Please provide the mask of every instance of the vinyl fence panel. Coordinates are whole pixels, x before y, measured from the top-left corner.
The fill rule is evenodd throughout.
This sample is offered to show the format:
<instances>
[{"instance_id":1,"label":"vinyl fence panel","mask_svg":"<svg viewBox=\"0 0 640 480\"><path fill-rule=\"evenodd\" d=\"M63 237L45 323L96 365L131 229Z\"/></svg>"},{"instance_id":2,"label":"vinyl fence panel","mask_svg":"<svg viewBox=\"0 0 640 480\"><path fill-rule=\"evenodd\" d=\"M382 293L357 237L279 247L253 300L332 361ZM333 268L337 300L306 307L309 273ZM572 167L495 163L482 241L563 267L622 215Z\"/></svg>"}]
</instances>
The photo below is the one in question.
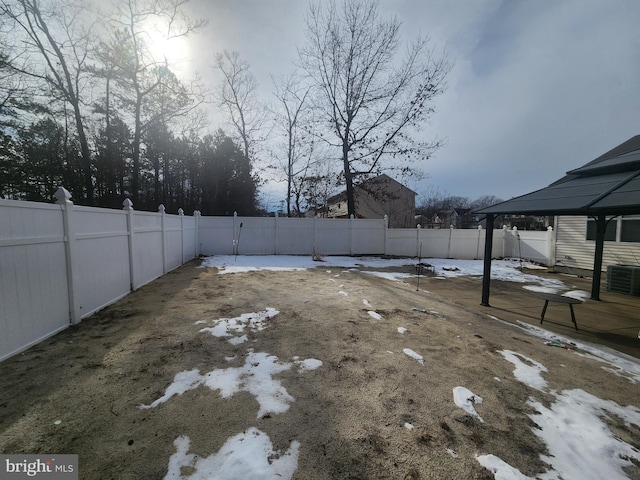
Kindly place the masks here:
<instances>
[{"instance_id":1,"label":"vinyl fence panel","mask_svg":"<svg viewBox=\"0 0 640 480\"><path fill-rule=\"evenodd\" d=\"M181 215L182 225L182 264L189 260L198 256L199 254L199 244L197 232L200 216L200 212L196 211L192 217Z\"/></svg>"},{"instance_id":2,"label":"vinyl fence panel","mask_svg":"<svg viewBox=\"0 0 640 480\"><path fill-rule=\"evenodd\" d=\"M271 217L236 217L235 236L236 254L249 255L272 255L276 254L276 236L275 219Z\"/></svg>"},{"instance_id":3,"label":"vinyl fence panel","mask_svg":"<svg viewBox=\"0 0 640 480\"><path fill-rule=\"evenodd\" d=\"M70 200L72 194L61 188L56 194L58 205L31 202L0 200L0 360L7 358L62 330L121 298L134 289L156 278L196 256L198 249L197 219L193 217L186 219L179 215L133 211L131 201L125 201L125 211L118 210L76 206Z\"/></svg>"},{"instance_id":4,"label":"vinyl fence panel","mask_svg":"<svg viewBox=\"0 0 640 480\"><path fill-rule=\"evenodd\" d=\"M163 223L164 239L161 239L164 250L164 273L178 267L183 264L184 241L183 228L183 215L173 216L162 214L161 219Z\"/></svg>"},{"instance_id":5,"label":"vinyl fence panel","mask_svg":"<svg viewBox=\"0 0 640 480\"><path fill-rule=\"evenodd\" d=\"M554 265L554 257L555 233L550 226L547 231L522 231L515 229L504 231L504 257L521 258L541 263L550 266Z\"/></svg>"},{"instance_id":6,"label":"vinyl fence panel","mask_svg":"<svg viewBox=\"0 0 640 480\"><path fill-rule=\"evenodd\" d=\"M311 255L315 253L316 243L315 235L317 218L285 218L277 218L277 243L278 253L283 252L292 255Z\"/></svg>"},{"instance_id":7,"label":"vinyl fence panel","mask_svg":"<svg viewBox=\"0 0 640 480\"><path fill-rule=\"evenodd\" d=\"M417 257L418 253L419 241L418 237L419 233L419 229L389 229L386 234L386 245L385 254L393 256L402 256Z\"/></svg>"},{"instance_id":8,"label":"vinyl fence panel","mask_svg":"<svg viewBox=\"0 0 640 480\"><path fill-rule=\"evenodd\" d=\"M476 230L434 229L389 229L386 219L346 219L255 217L201 217L197 211L193 217L167 214L161 205L158 212L137 212L129 200L125 200L123 210L76 206L70 200L72 194L61 188L56 193L58 205L0 200L0 361L75 323L198 255L268 255L277 254L300 255L380 255L474 259L483 257L485 232ZM492 257L524 257L548 265L554 265L554 233L495 230Z\"/></svg>"},{"instance_id":9,"label":"vinyl fence panel","mask_svg":"<svg viewBox=\"0 0 640 480\"><path fill-rule=\"evenodd\" d=\"M62 211L60 206L29 202L14 202L0 199L0 361L66 328L69 323L69 296Z\"/></svg>"},{"instance_id":10,"label":"vinyl fence panel","mask_svg":"<svg viewBox=\"0 0 640 480\"><path fill-rule=\"evenodd\" d=\"M351 251L351 239L350 224L351 220L347 219L334 219L318 218L316 221L316 254L321 255L349 255Z\"/></svg>"},{"instance_id":11,"label":"vinyl fence panel","mask_svg":"<svg viewBox=\"0 0 640 480\"><path fill-rule=\"evenodd\" d=\"M483 258L484 254L485 231L476 229L454 229L451 233L451 238L449 244L448 258L463 259L470 260Z\"/></svg>"},{"instance_id":12,"label":"vinyl fence panel","mask_svg":"<svg viewBox=\"0 0 640 480\"><path fill-rule=\"evenodd\" d=\"M424 257L445 258L451 258L450 254L451 238L454 233L454 229L420 229L420 240L422 256Z\"/></svg>"},{"instance_id":13,"label":"vinyl fence panel","mask_svg":"<svg viewBox=\"0 0 640 480\"><path fill-rule=\"evenodd\" d=\"M135 289L159 277L164 273L163 262L162 223L162 215L158 213L146 212L129 212L132 217L132 228L130 233L132 246L132 258L134 274L132 284Z\"/></svg>"},{"instance_id":14,"label":"vinyl fence panel","mask_svg":"<svg viewBox=\"0 0 640 480\"><path fill-rule=\"evenodd\" d=\"M381 255L385 254L385 234L388 230L386 227L386 219L363 219L351 222L350 228L352 233L351 255Z\"/></svg>"},{"instance_id":15,"label":"vinyl fence panel","mask_svg":"<svg viewBox=\"0 0 640 480\"><path fill-rule=\"evenodd\" d=\"M198 239L201 255L231 255L235 253L235 246L236 234L234 230L235 217L199 217Z\"/></svg>"},{"instance_id":16,"label":"vinyl fence panel","mask_svg":"<svg viewBox=\"0 0 640 480\"><path fill-rule=\"evenodd\" d=\"M79 301L79 309L80 318L84 318L131 292L131 282L129 264L127 218L126 213L122 211L89 207L74 207L73 220L72 246L74 257L78 260L74 266L73 278L77 297Z\"/></svg>"}]
</instances>

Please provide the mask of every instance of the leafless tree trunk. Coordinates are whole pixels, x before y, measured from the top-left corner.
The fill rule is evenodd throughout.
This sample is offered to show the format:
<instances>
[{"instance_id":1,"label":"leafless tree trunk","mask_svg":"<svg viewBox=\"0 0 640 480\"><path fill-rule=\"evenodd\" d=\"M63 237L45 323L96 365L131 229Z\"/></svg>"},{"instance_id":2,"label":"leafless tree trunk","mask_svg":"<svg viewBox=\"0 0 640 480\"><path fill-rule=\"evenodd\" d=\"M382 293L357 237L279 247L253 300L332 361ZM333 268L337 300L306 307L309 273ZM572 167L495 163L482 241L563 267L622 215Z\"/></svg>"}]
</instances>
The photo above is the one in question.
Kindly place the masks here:
<instances>
[{"instance_id":1,"label":"leafless tree trunk","mask_svg":"<svg viewBox=\"0 0 640 480\"><path fill-rule=\"evenodd\" d=\"M286 155L286 164L284 168L287 181L287 195L286 199L288 216L292 216L291 203L295 194L295 207L297 214L301 215L301 206L300 202L305 180L308 176L308 171L314 160L314 137L311 131L313 125L310 116L310 104L308 100L310 89L309 85L303 85L298 77L293 75L275 82L275 94L280 108L275 113L277 127L283 135L285 142L281 149Z\"/></svg>"},{"instance_id":2,"label":"leafless tree trunk","mask_svg":"<svg viewBox=\"0 0 640 480\"><path fill-rule=\"evenodd\" d=\"M397 58L400 45L400 21L395 18L380 19L377 2L369 0L344 0L338 4L334 0L327 4L312 4L306 19L306 44L300 51L300 62L317 89L316 105L330 134L325 138L329 144L339 149L346 186L349 215L355 215L353 180L358 176L381 171L384 163L396 158L406 161L428 158L440 145L438 141L422 142L415 139L415 134L426 120L434 113L433 99L445 90L445 77L452 67L445 55L436 58L429 48L429 38L419 38L409 45L404 59Z\"/></svg>"},{"instance_id":3,"label":"leafless tree trunk","mask_svg":"<svg viewBox=\"0 0 640 480\"><path fill-rule=\"evenodd\" d=\"M227 116L228 121L241 143L246 158L253 162L254 151L256 144L261 141L260 132L265 126L267 118L266 108L257 99L257 82L250 70L249 64L241 59L238 52L230 52L225 50L223 53L216 55L214 68L220 71L223 77L218 93L218 102Z\"/></svg>"},{"instance_id":4,"label":"leafless tree trunk","mask_svg":"<svg viewBox=\"0 0 640 480\"><path fill-rule=\"evenodd\" d=\"M89 28L81 23L84 11L81 4L67 2L49 6L48 11L42 10L40 0L3 0L0 4L0 15L11 20L16 28L16 32L21 31L25 36L22 47L14 46L23 49L21 53L17 53L9 64L14 70L34 79L43 81L59 95L62 100L70 105L72 109L83 161L85 197L88 202L92 204L94 195L91 152L88 141L82 111L82 91L86 81L86 64L90 51Z\"/></svg>"},{"instance_id":5,"label":"leafless tree trunk","mask_svg":"<svg viewBox=\"0 0 640 480\"><path fill-rule=\"evenodd\" d=\"M153 114L166 116L166 112L150 112L145 109L149 100L166 82L169 77L174 78L165 59L154 58L149 47L150 39L146 30L154 21L165 26L163 34L168 39L187 36L205 25L206 21L200 20L193 21L184 14L182 8L187 0L119 0L116 4L116 11L111 23L119 30L124 29L127 33L129 54L123 57L125 64L120 66L132 90L130 102L133 113L132 174L132 196L135 205L139 194L141 161L141 146L145 125L151 124ZM182 107L172 112L172 116L184 115L195 108L195 104L183 104ZM170 83L177 84L172 79ZM176 91L178 95L183 93Z\"/></svg>"}]
</instances>

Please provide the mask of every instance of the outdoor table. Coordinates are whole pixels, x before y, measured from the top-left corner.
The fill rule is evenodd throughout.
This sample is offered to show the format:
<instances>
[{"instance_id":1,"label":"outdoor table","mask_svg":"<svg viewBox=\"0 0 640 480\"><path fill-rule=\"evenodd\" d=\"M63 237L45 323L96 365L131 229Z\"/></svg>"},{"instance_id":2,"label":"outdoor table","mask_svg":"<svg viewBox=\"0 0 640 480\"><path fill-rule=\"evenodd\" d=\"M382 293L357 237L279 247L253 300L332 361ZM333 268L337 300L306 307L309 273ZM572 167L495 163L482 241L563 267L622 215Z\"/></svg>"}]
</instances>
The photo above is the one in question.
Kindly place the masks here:
<instances>
[{"instance_id":1,"label":"outdoor table","mask_svg":"<svg viewBox=\"0 0 640 480\"><path fill-rule=\"evenodd\" d=\"M541 315L541 325L543 322L544 318L548 305L550 301L557 303L568 304L570 309L571 314L571 318L575 328L577 332L578 329L573 308L573 304L582 303L582 301L578 299L553 293L540 293L536 295L545 300L545 303Z\"/></svg>"}]
</instances>

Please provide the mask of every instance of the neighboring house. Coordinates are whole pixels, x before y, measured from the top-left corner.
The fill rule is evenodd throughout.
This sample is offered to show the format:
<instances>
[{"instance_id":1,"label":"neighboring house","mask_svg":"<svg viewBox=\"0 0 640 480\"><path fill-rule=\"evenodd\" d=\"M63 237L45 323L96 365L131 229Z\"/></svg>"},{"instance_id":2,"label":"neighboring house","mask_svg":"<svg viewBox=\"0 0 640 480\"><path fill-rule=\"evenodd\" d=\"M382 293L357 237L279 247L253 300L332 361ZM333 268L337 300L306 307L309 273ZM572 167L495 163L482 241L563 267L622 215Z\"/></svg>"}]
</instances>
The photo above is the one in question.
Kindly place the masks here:
<instances>
[{"instance_id":1,"label":"neighboring house","mask_svg":"<svg viewBox=\"0 0 640 480\"><path fill-rule=\"evenodd\" d=\"M587 217L575 216L560 216L555 218L556 246L556 269L570 273L589 273L593 268L593 258L595 250L595 221ZM610 265L631 265L640 266L640 215L617 216L608 222L603 252L603 272Z\"/></svg>"},{"instance_id":2,"label":"neighboring house","mask_svg":"<svg viewBox=\"0 0 640 480\"><path fill-rule=\"evenodd\" d=\"M430 217L426 215L421 214L415 216L414 226L420 225L421 228L434 229L444 228L442 219L440 218L438 214L434 214Z\"/></svg>"},{"instance_id":3,"label":"neighboring house","mask_svg":"<svg viewBox=\"0 0 640 480\"><path fill-rule=\"evenodd\" d=\"M415 200L417 193L385 174L383 174L354 185L354 194L356 213L357 217L372 219L388 217L389 228L415 228ZM348 212L345 191L328 199L324 216L332 218L347 218Z\"/></svg>"},{"instance_id":4,"label":"neighboring house","mask_svg":"<svg viewBox=\"0 0 640 480\"><path fill-rule=\"evenodd\" d=\"M477 214L470 208L463 208L453 208L448 212L440 214L444 218L443 225L449 228L453 227L457 229L476 229L481 226L485 216Z\"/></svg>"},{"instance_id":5,"label":"neighboring house","mask_svg":"<svg viewBox=\"0 0 640 480\"><path fill-rule=\"evenodd\" d=\"M447 228L454 228L458 229L469 228L477 228L478 222L484 217L480 215L474 216L469 208L451 208L451 209L439 212L430 217L422 215L416 217L416 225L420 224L422 228L434 229Z\"/></svg>"}]
</instances>

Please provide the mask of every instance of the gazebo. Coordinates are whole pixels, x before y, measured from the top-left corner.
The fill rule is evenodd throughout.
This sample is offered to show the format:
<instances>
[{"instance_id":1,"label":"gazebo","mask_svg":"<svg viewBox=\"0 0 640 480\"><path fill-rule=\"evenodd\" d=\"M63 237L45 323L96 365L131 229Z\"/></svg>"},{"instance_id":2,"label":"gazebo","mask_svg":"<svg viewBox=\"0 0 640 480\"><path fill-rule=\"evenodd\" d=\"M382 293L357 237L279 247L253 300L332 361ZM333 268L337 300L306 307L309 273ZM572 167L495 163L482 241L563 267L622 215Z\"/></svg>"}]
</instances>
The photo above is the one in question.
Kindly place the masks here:
<instances>
[{"instance_id":1,"label":"gazebo","mask_svg":"<svg viewBox=\"0 0 640 480\"><path fill-rule=\"evenodd\" d=\"M500 215L515 214L546 216L567 215L592 217L596 224L596 232L591 299L600 301L600 289L605 231L608 222L620 215L640 214L640 135L636 135L581 167L567 172L565 176L545 188L475 211L480 214L486 214L486 235L484 255L484 264L481 305L489 307L492 243L495 218Z\"/></svg>"}]
</instances>

